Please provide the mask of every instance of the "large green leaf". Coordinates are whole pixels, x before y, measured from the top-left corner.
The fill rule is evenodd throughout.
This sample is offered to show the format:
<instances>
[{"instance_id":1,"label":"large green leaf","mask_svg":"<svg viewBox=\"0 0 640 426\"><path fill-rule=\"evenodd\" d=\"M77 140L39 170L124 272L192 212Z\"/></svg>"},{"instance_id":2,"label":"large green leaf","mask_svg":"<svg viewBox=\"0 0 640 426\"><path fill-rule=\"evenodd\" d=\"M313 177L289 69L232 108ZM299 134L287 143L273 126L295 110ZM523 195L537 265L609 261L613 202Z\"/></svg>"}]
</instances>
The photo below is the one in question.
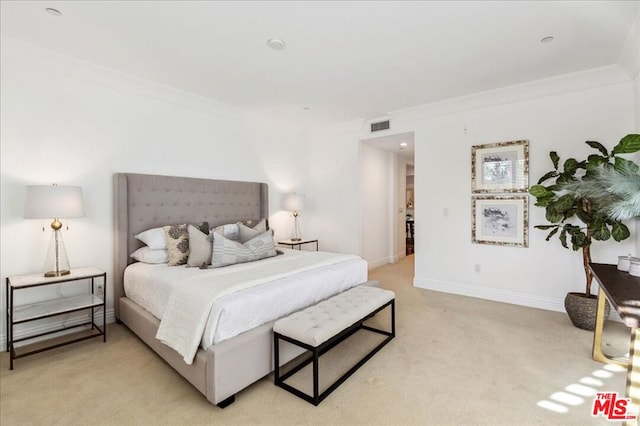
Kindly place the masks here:
<instances>
[{"instance_id":1,"label":"large green leaf","mask_svg":"<svg viewBox=\"0 0 640 426\"><path fill-rule=\"evenodd\" d=\"M591 171L596 169L602 164L608 163L609 160L608 157L603 157L599 155L595 154L593 154L588 157L586 165L586 169L587 171Z\"/></svg>"},{"instance_id":2,"label":"large green leaf","mask_svg":"<svg viewBox=\"0 0 640 426\"><path fill-rule=\"evenodd\" d=\"M557 185L574 182L578 180L570 174L568 173L561 173L558 177L556 181Z\"/></svg>"},{"instance_id":3,"label":"large green leaf","mask_svg":"<svg viewBox=\"0 0 640 426\"><path fill-rule=\"evenodd\" d=\"M564 162L563 169L565 174L569 174L573 175L578 168L579 167L579 163L577 160L573 158L569 158Z\"/></svg>"},{"instance_id":4,"label":"large green leaf","mask_svg":"<svg viewBox=\"0 0 640 426\"><path fill-rule=\"evenodd\" d=\"M559 212L554 209L547 207L546 213L545 216L547 220L548 221L552 223L557 223L563 220L564 216L562 212Z\"/></svg>"},{"instance_id":5,"label":"large green leaf","mask_svg":"<svg viewBox=\"0 0 640 426\"><path fill-rule=\"evenodd\" d=\"M615 154L630 153L634 153L640 151L640 134L629 134L622 138L621 140L613 149L612 153Z\"/></svg>"},{"instance_id":6,"label":"large green leaf","mask_svg":"<svg viewBox=\"0 0 640 426\"><path fill-rule=\"evenodd\" d=\"M590 243L589 239L584 232L578 230L578 231L571 232L571 238L572 246L573 250L578 250L578 249L589 245Z\"/></svg>"},{"instance_id":7,"label":"large green leaf","mask_svg":"<svg viewBox=\"0 0 640 426\"><path fill-rule=\"evenodd\" d=\"M573 207L574 199L572 194L566 194L551 203L547 206L547 220L553 223L557 222L568 217L566 212Z\"/></svg>"},{"instance_id":8,"label":"large green leaf","mask_svg":"<svg viewBox=\"0 0 640 426\"><path fill-rule=\"evenodd\" d=\"M555 194L551 192L551 195L547 196L539 197L536 199L535 206L542 207L546 207L553 202L556 198Z\"/></svg>"},{"instance_id":9,"label":"large green leaf","mask_svg":"<svg viewBox=\"0 0 640 426\"><path fill-rule=\"evenodd\" d=\"M623 240L624 240L630 236L630 232L626 225L620 222L615 221L612 227L612 235L614 239L614 240L619 242Z\"/></svg>"},{"instance_id":10,"label":"large green leaf","mask_svg":"<svg viewBox=\"0 0 640 426\"><path fill-rule=\"evenodd\" d=\"M598 150L606 157L610 156L606 148L600 143L596 141L586 141L585 143L594 148Z\"/></svg>"},{"instance_id":11,"label":"large green leaf","mask_svg":"<svg viewBox=\"0 0 640 426\"><path fill-rule=\"evenodd\" d=\"M569 248L567 242L567 233L566 229L562 229L559 238L561 242L562 246L568 249Z\"/></svg>"},{"instance_id":12,"label":"large green leaf","mask_svg":"<svg viewBox=\"0 0 640 426\"><path fill-rule=\"evenodd\" d=\"M558 175L557 171L550 171L544 175L538 180L538 184L540 184L547 180L548 179L558 176Z\"/></svg>"},{"instance_id":13,"label":"large green leaf","mask_svg":"<svg viewBox=\"0 0 640 426\"><path fill-rule=\"evenodd\" d=\"M611 236L611 232L605 222L595 221L590 228L592 238L601 241L607 241Z\"/></svg>"},{"instance_id":14,"label":"large green leaf","mask_svg":"<svg viewBox=\"0 0 640 426\"><path fill-rule=\"evenodd\" d=\"M620 157L616 157L614 166L615 170L622 174L627 175L631 175L638 174L640 167L634 162Z\"/></svg>"},{"instance_id":15,"label":"large green leaf","mask_svg":"<svg viewBox=\"0 0 640 426\"><path fill-rule=\"evenodd\" d=\"M559 212L565 212L573 207L575 202L575 197L571 194L565 194L557 199L550 207L554 209Z\"/></svg>"},{"instance_id":16,"label":"large green leaf","mask_svg":"<svg viewBox=\"0 0 640 426\"><path fill-rule=\"evenodd\" d=\"M534 226L534 228L542 230L547 230L552 228L556 228L560 226L556 224L553 225L538 225Z\"/></svg>"},{"instance_id":17,"label":"large green leaf","mask_svg":"<svg viewBox=\"0 0 640 426\"><path fill-rule=\"evenodd\" d=\"M558 152L552 151L550 153L550 157L554 166L554 170L558 170L558 166L560 158L559 157L557 153Z\"/></svg>"},{"instance_id":18,"label":"large green leaf","mask_svg":"<svg viewBox=\"0 0 640 426\"><path fill-rule=\"evenodd\" d=\"M545 186L541 185L537 184L539 185L534 185L529 189L529 193L535 197L537 198L540 197L545 197L550 195L554 195L554 193L553 192L548 190Z\"/></svg>"},{"instance_id":19,"label":"large green leaf","mask_svg":"<svg viewBox=\"0 0 640 426\"><path fill-rule=\"evenodd\" d=\"M548 241L558 232L560 228L557 225L555 228L551 230L551 231L544 240Z\"/></svg>"}]
</instances>

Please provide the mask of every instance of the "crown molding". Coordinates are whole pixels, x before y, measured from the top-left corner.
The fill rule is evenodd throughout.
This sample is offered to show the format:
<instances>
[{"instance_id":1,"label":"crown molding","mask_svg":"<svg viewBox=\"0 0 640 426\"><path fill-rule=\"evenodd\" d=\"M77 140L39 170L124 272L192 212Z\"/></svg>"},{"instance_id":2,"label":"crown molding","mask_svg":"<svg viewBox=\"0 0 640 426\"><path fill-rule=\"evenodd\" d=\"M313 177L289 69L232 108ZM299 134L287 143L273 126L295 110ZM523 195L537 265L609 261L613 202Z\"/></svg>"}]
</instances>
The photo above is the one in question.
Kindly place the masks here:
<instances>
[{"instance_id":1,"label":"crown molding","mask_svg":"<svg viewBox=\"0 0 640 426\"><path fill-rule=\"evenodd\" d=\"M389 114L397 121L411 121L451 114L522 101L551 96L604 86L631 82L629 75L623 68L617 65L611 65L593 69L510 86L446 100L395 111Z\"/></svg>"},{"instance_id":2,"label":"crown molding","mask_svg":"<svg viewBox=\"0 0 640 426\"><path fill-rule=\"evenodd\" d=\"M57 75L62 78L69 78L102 87L158 101L175 105L180 107L229 119L238 120L241 116L240 110L226 104L188 92L140 78L115 70L84 61L71 56L62 54L28 43L1 35L0 40L1 61L3 72L10 67L16 66L30 69L43 70L49 75Z\"/></svg>"}]
</instances>

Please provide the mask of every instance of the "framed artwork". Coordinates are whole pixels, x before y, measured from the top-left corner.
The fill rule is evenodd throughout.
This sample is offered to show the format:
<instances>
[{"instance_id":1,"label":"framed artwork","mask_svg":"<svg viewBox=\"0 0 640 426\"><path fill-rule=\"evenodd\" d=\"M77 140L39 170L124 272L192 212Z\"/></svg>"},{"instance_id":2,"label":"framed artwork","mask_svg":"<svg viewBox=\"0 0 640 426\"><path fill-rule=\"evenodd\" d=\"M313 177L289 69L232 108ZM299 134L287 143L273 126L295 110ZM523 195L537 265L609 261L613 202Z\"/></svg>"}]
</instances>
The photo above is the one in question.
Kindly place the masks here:
<instances>
[{"instance_id":1,"label":"framed artwork","mask_svg":"<svg viewBox=\"0 0 640 426\"><path fill-rule=\"evenodd\" d=\"M514 141L472 146L472 193L511 192L528 192L528 178L529 166L528 162L529 146L527 140Z\"/></svg>"},{"instance_id":2,"label":"framed artwork","mask_svg":"<svg viewBox=\"0 0 640 426\"><path fill-rule=\"evenodd\" d=\"M472 243L487 244L516 247L528 247L528 196L472 196Z\"/></svg>"}]
</instances>

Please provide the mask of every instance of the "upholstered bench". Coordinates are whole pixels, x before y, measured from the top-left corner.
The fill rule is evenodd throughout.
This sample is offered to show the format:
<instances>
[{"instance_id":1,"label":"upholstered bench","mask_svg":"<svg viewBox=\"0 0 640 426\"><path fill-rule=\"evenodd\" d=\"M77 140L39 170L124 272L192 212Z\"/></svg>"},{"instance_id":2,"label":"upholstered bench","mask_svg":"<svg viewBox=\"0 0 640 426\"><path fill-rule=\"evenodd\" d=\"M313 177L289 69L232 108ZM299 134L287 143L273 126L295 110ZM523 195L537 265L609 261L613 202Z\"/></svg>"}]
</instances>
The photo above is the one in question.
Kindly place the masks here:
<instances>
[{"instance_id":1,"label":"upholstered bench","mask_svg":"<svg viewBox=\"0 0 640 426\"><path fill-rule=\"evenodd\" d=\"M391 291L368 285L360 285L275 322L274 327L274 372L276 385L313 404L317 405L384 346L395 337L395 294ZM348 371L321 393L319 391L319 357L342 341L362 329L385 335L385 339ZM280 339L305 349L311 353L310 357L281 376L279 361ZM313 397L284 382L310 363L313 363ZM388 306L391 306L391 332L375 328L362 324L367 320Z\"/></svg>"}]
</instances>

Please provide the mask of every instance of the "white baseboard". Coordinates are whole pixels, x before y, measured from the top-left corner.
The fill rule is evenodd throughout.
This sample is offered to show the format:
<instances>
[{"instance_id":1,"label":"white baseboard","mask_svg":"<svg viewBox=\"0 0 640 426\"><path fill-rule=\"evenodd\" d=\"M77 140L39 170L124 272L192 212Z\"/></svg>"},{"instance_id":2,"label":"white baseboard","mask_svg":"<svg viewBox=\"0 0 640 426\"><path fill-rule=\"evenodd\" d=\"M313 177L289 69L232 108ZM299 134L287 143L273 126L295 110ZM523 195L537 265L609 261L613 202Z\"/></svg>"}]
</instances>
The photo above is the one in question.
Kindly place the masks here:
<instances>
[{"instance_id":1,"label":"white baseboard","mask_svg":"<svg viewBox=\"0 0 640 426\"><path fill-rule=\"evenodd\" d=\"M368 270L369 270L392 263L393 263L392 259L385 257L386 258L382 258L374 260L368 260Z\"/></svg>"},{"instance_id":2,"label":"white baseboard","mask_svg":"<svg viewBox=\"0 0 640 426\"><path fill-rule=\"evenodd\" d=\"M88 316L68 318L64 314L44 322L40 322L36 325L31 326L27 325L23 325L19 330L14 330L14 339L20 339L25 337L54 331L66 326L67 327L81 324L88 320ZM29 342L35 342L48 339L55 336L76 331L78 329L71 329L33 339ZM6 326L0 336L0 347L6 351L7 347L7 343ZM114 308L106 311L106 320L107 324L115 322L115 315ZM103 317L102 312L94 314L94 320L98 326L102 324Z\"/></svg>"},{"instance_id":3,"label":"white baseboard","mask_svg":"<svg viewBox=\"0 0 640 426\"><path fill-rule=\"evenodd\" d=\"M561 312L565 312L564 305L564 299L560 300L501 290L455 283L426 279L415 277L413 285L416 287L441 292L466 296L507 303L541 309Z\"/></svg>"}]
</instances>

